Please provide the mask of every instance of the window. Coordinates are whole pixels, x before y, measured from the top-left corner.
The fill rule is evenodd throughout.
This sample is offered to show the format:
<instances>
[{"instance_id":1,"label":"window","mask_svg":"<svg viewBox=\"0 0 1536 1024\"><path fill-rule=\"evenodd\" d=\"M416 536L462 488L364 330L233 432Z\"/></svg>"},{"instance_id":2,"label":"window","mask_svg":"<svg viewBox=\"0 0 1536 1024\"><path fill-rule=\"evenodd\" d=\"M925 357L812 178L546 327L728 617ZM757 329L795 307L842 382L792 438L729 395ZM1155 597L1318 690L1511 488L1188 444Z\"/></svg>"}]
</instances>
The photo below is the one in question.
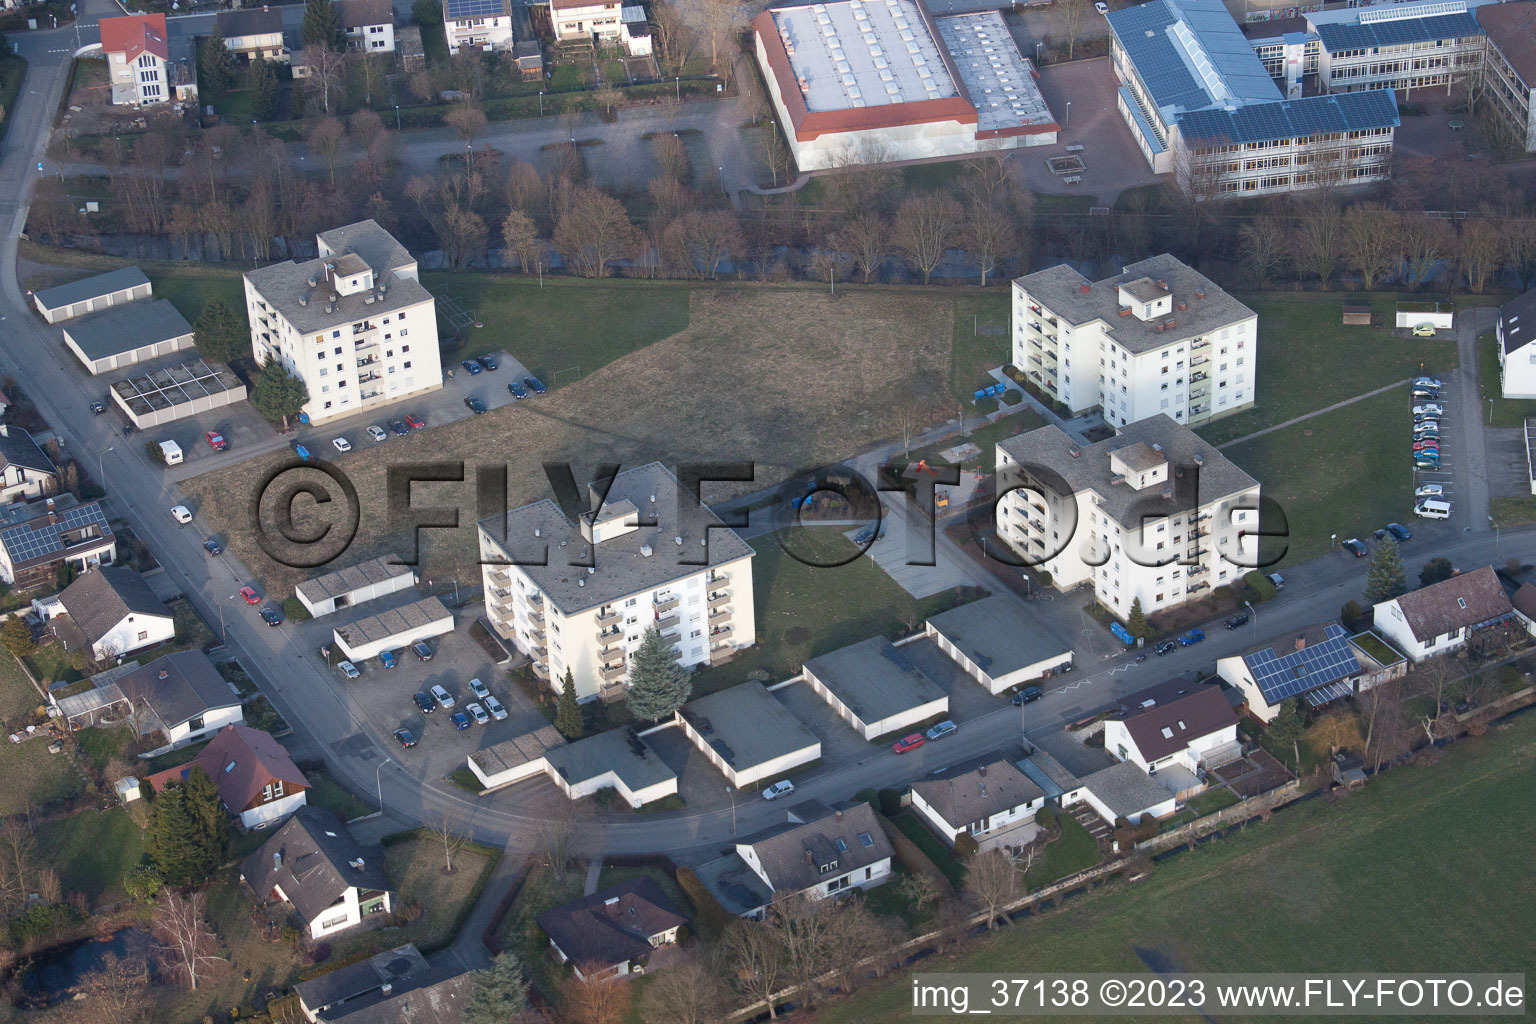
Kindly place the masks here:
<instances>
[{"instance_id":1,"label":"window","mask_svg":"<svg viewBox=\"0 0 1536 1024\"><path fill-rule=\"evenodd\" d=\"M147 631L139 631L137 638L140 641L146 641L149 635Z\"/></svg>"},{"instance_id":2,"label":"window","mask_svg":"<svg viewBox=\"0 0 1536 1024\"><path fill-rule=\"evenodd\" d=\"M203 716L199 715L192 718L188 721L188 729L193 732L202 730L206 724Z\"/></svg>"},{"instance_id":3,"label":"window","mask_svg":"<svg viewBox=\"0 0 1536 1024\"><path fill-rule=\"evenodd\" d=\"M409 361L405 361L402 365L402 368L407 369L411 368L413 362Z\"/></svg>"}]
</instances>

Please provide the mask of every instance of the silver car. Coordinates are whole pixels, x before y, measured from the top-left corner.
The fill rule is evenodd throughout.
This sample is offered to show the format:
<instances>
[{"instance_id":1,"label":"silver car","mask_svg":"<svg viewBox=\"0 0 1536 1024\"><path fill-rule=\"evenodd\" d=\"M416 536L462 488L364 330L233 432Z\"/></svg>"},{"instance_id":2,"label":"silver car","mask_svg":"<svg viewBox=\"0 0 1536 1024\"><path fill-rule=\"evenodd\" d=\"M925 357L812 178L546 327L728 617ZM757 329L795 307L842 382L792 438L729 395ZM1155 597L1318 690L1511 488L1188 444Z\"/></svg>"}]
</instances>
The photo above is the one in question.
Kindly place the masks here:
<instances>
[{"instance_id":1,"label":"silver car","mask_svg":"<svg viewBox=\"0 0 1536 1024\"><path fill-rule=\"evenodd\" d=\"M763 799L771 801L792 794L795 788L792 782L786 779L777 782L762 791Z\"/></svg>"},{"instance_id":2,"label":"silver car","mask_svg":"<svg viewBox=\"0 0 1536 1024\"><path fill-rule=\"evenodd\" d=\"M344 660L338 663L337 667L348 680L355 680L359 678L361 674L355 665L350 660Z\"/></svg>"},{"instance_id":3,"label":"silver car","mask_svg":"<svg viewBox=\"0 0 1536 1024\"><path fill-rule=\"evenodd\" d=\"M468 682L468 687L475 697L483 699L488 697L491 694L488 688L479 678L473 678Z\"/></svg>"},{"instance_id":4,"label":"silver car","mask_svg":"<svg viewBox=\"0 0 1536 1024\"><path fill-rule=\"evenodd\" d=\"M483 701L484 706L489 712L493 719L498 721L505 720L508 716L507 710L494 695L487 695Z\"/></svg>"},{"instance_id":5,"label":"silver car","mask_svg":"<svg viewBox=\"0 0 1536 1024\"><path fill-rule=\"evenodd\" d=\"M476 724L485 725L490 721L490 717L482 706L478 703L470 703L465 708L466 712L472 717Z\"/></svg>"}]
</instances>

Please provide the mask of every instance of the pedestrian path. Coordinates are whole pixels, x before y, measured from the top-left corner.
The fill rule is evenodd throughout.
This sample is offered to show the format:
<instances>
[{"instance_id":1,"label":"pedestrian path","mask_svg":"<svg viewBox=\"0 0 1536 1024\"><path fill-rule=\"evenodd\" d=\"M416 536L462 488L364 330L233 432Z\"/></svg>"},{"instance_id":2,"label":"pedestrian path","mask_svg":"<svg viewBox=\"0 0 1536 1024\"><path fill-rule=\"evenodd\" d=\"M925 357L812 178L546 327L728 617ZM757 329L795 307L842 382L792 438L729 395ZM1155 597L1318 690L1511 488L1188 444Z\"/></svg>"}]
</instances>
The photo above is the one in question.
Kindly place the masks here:
<instances>
[{"instance_id":1,"label":"pedestrian path","mask_svg":"<svg viewBox=\"0 0 1536 1024\"><path fill-rule=\"evenodd\" d=\"M598 857L588 861L584 887L584 895L591 895L597 892L602 864L602 859Z\"/></svg>"},{"instance_id":2,"label":"pedestrian path","mask_svg":"<svg viewBox=\"0 0 1536 1024\"><path fill-rule=\"evenodd\" d=\"M1387 385L1271 426L1216 446L1218 450L1229 448L1297 424L1318 416L1331 412L1402 386L1409 383L1410 379L1405 378Z\"/></svg>"}]
</instances>

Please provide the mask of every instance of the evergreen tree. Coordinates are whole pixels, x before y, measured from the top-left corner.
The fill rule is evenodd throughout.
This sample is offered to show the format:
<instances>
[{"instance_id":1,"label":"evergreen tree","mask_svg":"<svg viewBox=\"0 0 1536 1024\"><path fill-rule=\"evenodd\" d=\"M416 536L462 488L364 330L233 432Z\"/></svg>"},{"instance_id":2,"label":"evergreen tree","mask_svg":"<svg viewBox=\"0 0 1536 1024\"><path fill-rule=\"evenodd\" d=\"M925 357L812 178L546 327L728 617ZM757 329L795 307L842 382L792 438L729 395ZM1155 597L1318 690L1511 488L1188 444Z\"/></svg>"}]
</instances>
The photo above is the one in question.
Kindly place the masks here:
<instances>
[{"instance_id":1,"label":"evergreen tree","mask_svg":"<svg viewBox=\"0 0 1536 1024\"><path fill-rule=\"evenodd\" d=\"M270 420L281 419L286 429L288 419L296 415L309 400L307 387L302 380L289 374L284 366L275 359L269 359L262 367L256 381L255 393L249 400L258 413Z\"/></svg>"},{"instance_id":2,"label":"evergreen tree","mask_svg":"<svg viewBox=\"0 0 1536 1024\"><path fill-rule=\"evenodd\" d=\"M500 1024L519 1019L527 1001L527 984L521 962L514 953L504 952L495 956L490 968L473 972L473 990L463 1009L462 1018L464 1024Z\"/></svg>"},{"instance_id":3,"label":"evergreen tree","mask_svg":"<svg viewBox=\"0 0 1536 1024\"><path fill-rule=\"evenodd\" d=\"M6 619L4 625L0 627L0 642L10 653L19 658L28 656L35 652L36 646L27 623L21 616L17 615Z\"/></svg>"},{"instance_id":4,"label":"evergreen tree","mask_svg":"<svg viewBox=\"0 0 1536 1024\"><path fill-rule=\"evenodd\" d=\"M1364 598L1373 604L1396 597L1408 591L1406 572L1397 543L1388 537L1377 546L1368 573Z\"/></svg>"},{"instance_id":5,"label":"evergreen tree","mask_svg":"<svg viewBox=\"0 0 1536 1024\"><path fill-rule=\"evenodd\" d=\"M233 82L235 73L234 55L228 50L224 37L215 26L213 33L204 40L199 55L199 87L211 95L223 94Z\"/></svg>"},{"instance_id":6,"label":"evergreen tree","mask_svg":"<svg viewBox=\"0 0 1536 1024\"><path fill-rule=\"evenodd\" d=\"M1438 556L1427 561L1420 571L1419 578L1421 588L1453 578L1454 568L1449 558Z\"/></svg>"},{"instance_id":7,"label":"evergreen tree","mask_svg":"<svg viewBox=\"0 0 1536 1024\"><path fill-rule=\"evenodd\" d=\"M1128 632L1134 637L1141 638L1147 636L1149 631L1145 615L1139 597L1133 599L1133 604L1127 618L1126 627Z\"/></svg>"},{"instance_id":8,"label":"evergreen tree","mask_svg":"<svg viewBox=\"0 0 1536 1024\"><path fill-rule=\"evenodd\" d=\"M577 698L572 671L568 667L564 678L554 723L559 732L568 740L575 740L583 735L585 728L583 713Z\"/></svg>"},{"instance_id":9,"label":"evergreen tree","mask_svg":"<svg viewBox=\"0 0 1536 1024\"><path fill-rule=\"evenodd\" d=\"M249 73L249 85L252 103L252 116L259 121L270 121L278 114L279 85L275 71L268 61L259 58L252 61Z\"/></svg>"},{"instance_id":10,"label":"evergreen tree","mask_svg":"<svg viewBox=\"0 0 1536 1024\"><path fill-rule=\"evenodd\" d=\"M340 22L339 15L331 0L307 0L301 28L301 39L305 46L325 45L336 51L344 50L346 46L345 34Z\"/></svg>"},{"instance_id":11,"label":"evergreen tree","mask_svg":"<svg viewBox=\"0 0 1536 1024\"><path fill-rule=\"evenodd\" d=\"M645 631L640 647L631 658L630 684L626 699L630 711L637 719L654 722L670 715L687 701L691 693L691 680L687 671L677 663L677 656L670 643L663 638L659 630L653 626Z\"/></svg>"},{"instance_id":12,"label":"evergreen tree","mask_svg":"<svg viewBox=\"0 0 1536 1024\"><path fill-rule=\"evenodd\" d=\"M193 824L202 859L210 874L227 859L230 835L228 819L214 781L201 767L193 767L183 784L183 800L186 811Z\"/></svg>"},{"instance_id":13,"label":"evergreen tree","mask_svg":"<svg viewBox=\"0 0 1536 1024\"><path fill-rule=\"evenodd\" d=\"M196 324L195 335L197 350L205 356L226 363L240 356L250 355L252 350L251 337L245 319L223 300L215 299L206 305Z\"/></svg>"},{"instance_id":14,"label":"evergreen tree","mask_svg":"<svg viewBox=\"0 0 1536 1024\"><path fill-rule=\"evenodd\" d=\"M201 768L194 768L185 780L162 789L155 797L149 836L151 854L160 875L167 884L174 886L198 885L205 881L224 860L228 849L228 826L213 781Z\"/></svg>"}]
</instances>

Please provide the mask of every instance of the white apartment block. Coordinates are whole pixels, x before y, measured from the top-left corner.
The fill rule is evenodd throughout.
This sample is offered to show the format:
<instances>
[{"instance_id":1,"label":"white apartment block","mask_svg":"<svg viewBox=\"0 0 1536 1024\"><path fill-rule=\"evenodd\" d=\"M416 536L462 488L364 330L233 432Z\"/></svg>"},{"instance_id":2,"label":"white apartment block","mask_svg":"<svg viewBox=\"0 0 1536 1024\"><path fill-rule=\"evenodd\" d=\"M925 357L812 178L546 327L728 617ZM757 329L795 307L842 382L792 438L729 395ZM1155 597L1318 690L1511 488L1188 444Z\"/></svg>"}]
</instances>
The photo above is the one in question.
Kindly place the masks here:
<instances>
[{"instance_id":1,"label":"white apartment block","mask_svg":"<svg viewBox=\"0 0 1536 1024\"><path fill-rule=\"evenodd\" d=\"M1536 69L1536 4L1527 0L1489 5L1479 8L1477 17L1486 35L1484 92L1510 124L1515 136L1526 152L1536 151Z\"/></svg>"},{"instance_id":2,"label":"white apartment block","mask_svg":"<svg viewBox=\"0 0 1536 1024\"><path fill-rule=\"evenodd\" d=\"M274 358L307 384L310 400L303 408L313 424L372 410L443 387L434 298L419 282L416 260L392 236L371 219L322 233L317 236L319 257L302 263L288 261L245 273L244 286L254 354L259 365Z\"/></svg>"},{"instance_id":3,"label":"white apartment block","mask_svg":"<svg viewBox=\"0 0 1536 1024\"><path fill-rule=\"evenodd\" d=\"M393 53L395 49L393 10L389 0L339 0L335 5L345 35L348 49L369 53Z\"/></svg>"},{"instance_id":4,"label":"white apartment block","mask_svg":"<svg viewBox=\"0 0 1536 1024\"><path fill-rule=\"evenodd\" d=\"M1116 428L1162 413L1189 427L1253 406L1257 365L1257 314L1205 277L1166 253L1125 267L1122 274L1093 283L1063 264L1013 281L1013 364L1076 415L1099 406L1107 423Z\"/></svg>"},{"instance_id":5,"label":"white apartment block","mask_svg":"<svg viewBox=\"0 0 1536 1024\"><path fill-rule=\"evenodd\" d=\"M1050 573L1052 584L1063 591L1090 583L1100 603L1123 620L1138 598L1146 615L1204 596L1207 589L1237 582L1256 562L1260 486L1256 481L1192 432L1162 413L1128 425L1119 435L1084 448L1052 424L997 444L997 533L1026 563Z\"/></svg>"},{"instance_id":6,"label":"white apartment block","mask_svg":"<svg viewBox=\"0 0 1536 1024\"><path fill-rule=\"evenodd\" d=\"M509 0L443 0L444 29L450 54L455 55L466 49L489 51L510 50L514 42Z\"/></svg>"},{"instance_id":7,"label":"white apartment block","mask_svg":"<svg viewBox=\"0 0 1536 1024\"><path fill-rule=\"evenodd\" d=\"M569 669L579 699L620 700L628 683L629 658L651 625L673 644L684 667L716 665L755 643L752 548L695 497L659 462L618 473L604 498L600 482L588 486L589 507L568 516L554 500L546 499L479 521L479 540L488 616L494 628L530 658L535 675L558 693Z\"/></svg>"}]
</instances>

